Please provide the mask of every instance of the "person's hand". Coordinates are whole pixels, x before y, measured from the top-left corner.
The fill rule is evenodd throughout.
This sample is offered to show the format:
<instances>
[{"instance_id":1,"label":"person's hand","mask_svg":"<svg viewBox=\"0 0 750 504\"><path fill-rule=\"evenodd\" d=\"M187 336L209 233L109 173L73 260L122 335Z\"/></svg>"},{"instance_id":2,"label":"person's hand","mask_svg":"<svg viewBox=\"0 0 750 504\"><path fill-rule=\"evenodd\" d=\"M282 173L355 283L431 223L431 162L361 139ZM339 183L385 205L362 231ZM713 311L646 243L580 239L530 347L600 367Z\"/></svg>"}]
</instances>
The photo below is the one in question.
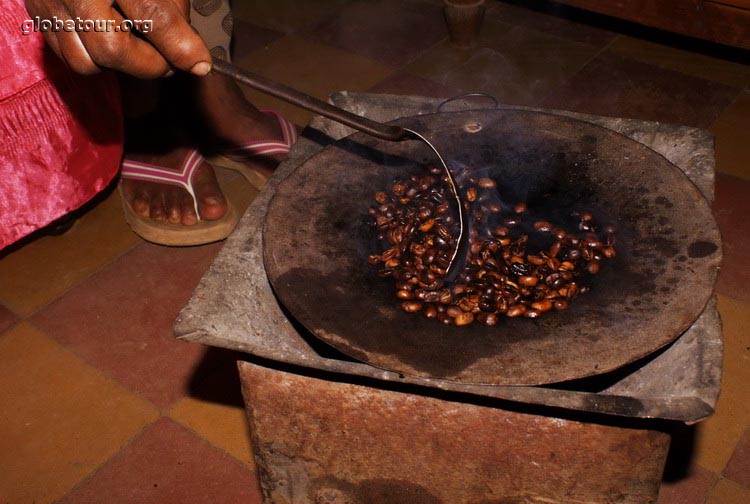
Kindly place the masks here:
<instances>
[{"instance_id":1,"label":"person's hand","mask_svg":"<svg viewBox=\"0 0 750 504\"><path fill-rule=\"evenodd\" d=\"M189 24L189 5L186 0L117 0L117 5L128 20L152 20L150 32L143 34L147 39L141 38L128 31L115 31L114 26L109 30L83 32L69 31L45 32L44 36L51 47L74 71L84 74L94 74L106 68L120 71L142 78L154 78L167 74L172 66L199 75L205 75L211 69L211 57L207 48L202 40ZM113 5L112 0L25 0L27 11L32 17L39 16L42 20L55 18L65 20L80 18L84 20L115 20L115 26L123 22L123 16Z\"/></svg>"}]
</instances>

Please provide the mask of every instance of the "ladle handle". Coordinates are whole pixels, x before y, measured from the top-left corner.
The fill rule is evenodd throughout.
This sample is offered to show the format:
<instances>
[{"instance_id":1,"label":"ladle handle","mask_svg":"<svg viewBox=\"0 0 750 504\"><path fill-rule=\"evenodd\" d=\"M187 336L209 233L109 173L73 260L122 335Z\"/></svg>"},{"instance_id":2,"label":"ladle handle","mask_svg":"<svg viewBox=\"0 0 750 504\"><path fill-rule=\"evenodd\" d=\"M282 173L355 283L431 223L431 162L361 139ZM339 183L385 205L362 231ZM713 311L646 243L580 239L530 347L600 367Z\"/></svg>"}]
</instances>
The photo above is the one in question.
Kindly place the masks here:
<instances>
[{"instance_id":1,"label":"ladle handle","mask_svg":"<svg viewBox=\"0 0 750 504\"><path fill-rule=\"evenodd\" d=\"M352 113L332 105L302 92L240 68L221 60L213 58L213 72L224 75L257 90L345 125L379 138L392 141L398 141L410 137L410 133L404 129L397 126L383 124Z\"/></svg>"}]
</instances>

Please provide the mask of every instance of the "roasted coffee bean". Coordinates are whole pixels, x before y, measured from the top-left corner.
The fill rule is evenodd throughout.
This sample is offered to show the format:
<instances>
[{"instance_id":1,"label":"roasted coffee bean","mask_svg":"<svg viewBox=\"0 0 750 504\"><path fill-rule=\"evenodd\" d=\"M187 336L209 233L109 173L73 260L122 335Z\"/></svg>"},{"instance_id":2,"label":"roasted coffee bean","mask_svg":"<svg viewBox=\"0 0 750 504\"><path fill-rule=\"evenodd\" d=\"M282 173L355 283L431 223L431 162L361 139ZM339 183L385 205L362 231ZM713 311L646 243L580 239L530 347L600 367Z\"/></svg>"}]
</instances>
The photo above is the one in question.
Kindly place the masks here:
<instances>
[{"instance_id":1,"label":"roasted coffee bean","mask_svg":"<svg viewBox=\"0 0 750 504\"><path fill-rule=\"evenodd\" d=\"M493 179L489 178L480 178L477 183L481 188L486 189L495 188L497 185L495 181Z\"/></svg>"},{"instance_id":2,"label":"roasted coffee bean","mask_svg":"<svg viewBox=\"0 0 750 504\"><path fill-rule=\"evenodd\" d=\"M510 269L512 273L518 276L525 276L529 275L531 269L529 265L527 264L517 262L513 262L510 266Z\"/></svg>"},{"instance_id":3,"label":"roasted coffee bean","mask_svg":"<svg viewBox=\"0 0 750 504\"><path fill-rule=\"evenodd\" d=\"M527 261L531 264L538 266L545 264L546 260L543 258L539 256L529 254L528 256L527 254Z\"/></svg>"},{"instance_id":4,"label":"roasted coffee bean","mask_svg":"<svg viewBox=\"0 0 750 504\"><path fill-rule=\"evenodd\" d=\"M404 301L401 305L402 309L406 312L410 313L417 312L421 310L423 306L423 304L417 301L409 300L411 301Z\"/></svg>"},{"instance_id":5,"label":"roasted coffee bean","mask_svg":"<svg viewBox=\"0 0 750 504\"><path fill-rule=\"evenodd\" d=\"M529 276L523 276L519 277L518 282L521 286L522 285L526 287L532 287L538 284L538 279L536 276L532 276L528 275Z\"/></svg>"},{"instance_id":6,"label":"roasted coffee bean","mask_svg":"<svg viewBox=\"0 0 750 504\"><path fill-rule=\"evenodd\" d=\"M521 222L520 218L516 216L508 216L504 218L504 222L505 226L510 227L514 227L518 226Z\"/></svg>"},{"instance_id":7,"label":"roasted coffee bean","mask_svg":"<svg viewBox=\"0 0 750 504\"><path fill-rule=\"evenodd\" d=\"M548 311L553 308L552 307L552 303L549 299L545 299L542 301L538 301L531 304L531 308L540 312L544 312Z\"/></svg>"},{"instance_id":8,"label":"roasted coffee bean","mask_svg":"<svg viewBox=\"0 0 750 504\"><path fill-rule=\"evenodd\" d=\"M462 326L470 324L474 321L474 314L465 312L462 312L455 317L454 322L455 326Z\"/></svg>"},{"instance_id":9,"label":"roasted coffee bean","mask_svg":"<svg viewBox=\"0 0 750 504\"><path fill-rule=\"evenodd\" d=\"M413 299L414 295L413 291L407 290L400 290L397 292L397 296L399 299L408 300Z\"/></svg>"},{"instance_id":10,"label":"roasted coffee bean","mask_svg":"<svg viewBox=\"0 0 750 504\"><path fill-rule=\"evenodd\" d=\"M494 190L498 185L493 179L473 177L468 169L457 176L469 215L469 249L464 269L458 276L458 283L447 288L441 279L446 273L456 246L457 232L456 209L451 207L452 198L447 179L437 166L428 174L414 175L404 180L395 180L389 190L375 193L375 205L368 209L368 221L376 238L386 246L380 254L370 254L366 261L378 267L377 274L383 278L394 277L397 298L406 312L422 311L427 318L434 318L445 324L465 325L475 320L485 325L496 325L499 316L536 318L547 311L567 309L570 300L587 291L587 287L577 285L578 277L583 273L596 274L607 259L615 257L615 229L612 225L602 226L602 234L595 232L599 226L589 211L573 212L581 231L567 230L541 218L530 223L525 203L514 204L511 215L502 215L503 209ZM556 240L542 249L524 233L532 224L538 232L551 234Z\"/></svg>"},{"instance_id":11,"label":"roasted coffee bean","mask_svg":"<svg viewBox=\"0 0 750 504\"><path fill-rule=\"evenodd\" d=\"M419 226L419 230L426 233L427 232L431 230L435 224L435 220L434 218L430 218L425 221Z\"/></svg>"},{"instance_id":12,"label":"roasted coffee bean","mask_svg":"<svg viewBox=\"0 0 750 504\"><path fill-rule=\"evenodd\" d=\"M395 268L400 265L400 261L396 258L392 258L392 259L387 260L384 264L385 267L391 269Z\"/></svg>"},{"instance_id":13,"label":"roasted coffee bean","mask_svg":"<svg viewBox=\"0 0 750 504\"><path fill-rule=\"evenodd\" d=\"M497 315L493 313L481 312L476 316L476 320L480 323L486 326L495 326L498 321Z\"/></svg>"},{"instance_id":14,"label":"roasted coffee bean","mask_svg":"<svg viewBox=\"0 0 750 504\"><path fill-rule=\"evenodd\" d=\"M500 204L493 202L489 202L485 207L488 212L495 214L501 213L502 211L502 207Z\"/></svg>"},{"instance_id":15,"label":"roasted coffee bean","mask_svg":"<svg viewBox=\"0 0 750 504\"><path fill-rule=\"evenodd\" d=\"M534 224L534 229L541 232L550 232L553 228L552 224L546 221L536 221Z\"/></svg>"},{"instance_id":16,"label":"roasted coffee bean","mask_svg":"<svg viewBox=\"0 0 750 504\"><path fill-rule=\"evenodd\" d=\"M494 297L484 296L479 298L478 308L485 312L491 312L495 310L496 304Z\"/></svg>"},{"instance_id":17,"label":"roasted coffee bean","mask_svg":"<svg viewBox=\"0 0 750 504\"><path fill-rule=\"evenodd\" d=\"M411 291L413 288L413 284L412 284L407 281L406 281L401 280L396 282L395 286L397 290L407 290Z\"/></svg>"},{"instance_id":18,"label":"roasted coffee bean","mask_svg":"<svg viewBox=\"0 0 750 504\"><path fill-rule=\"evenodd\" d=\"M451 289L442 289L439 293L439 302L442 304L446 305L452 302L453 298L453 296L450 290Z\"/></svg>"},{"instance_id":19,"label":"roasted coffee bean","mask_svg":"<svg viewBox=\"0 0 750 504\"><path fill-rule=\"evenodd\" d=\"M568 302L562 299L556 299L553 304L554 304L554 308L559 311L566 310L568 307Z\"/></svg>"}]
</instances>

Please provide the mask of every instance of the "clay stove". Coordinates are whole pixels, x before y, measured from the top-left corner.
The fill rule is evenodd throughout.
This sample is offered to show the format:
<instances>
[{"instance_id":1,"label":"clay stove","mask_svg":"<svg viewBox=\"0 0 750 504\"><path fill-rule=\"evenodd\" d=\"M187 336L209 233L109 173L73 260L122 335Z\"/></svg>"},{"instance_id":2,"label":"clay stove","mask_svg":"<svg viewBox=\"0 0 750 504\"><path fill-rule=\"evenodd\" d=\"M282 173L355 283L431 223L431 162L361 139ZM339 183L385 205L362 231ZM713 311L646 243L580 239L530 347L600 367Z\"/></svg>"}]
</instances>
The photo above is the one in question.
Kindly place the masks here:
<instances>
[{"instance_id":1,"label":"clay stove","mask_svg":"<svg viewBox=\"0 0 750 504\"><path fill-rule=\"evenodd\" d=\"M711 415L719 392L722 350L720 320L713 300L688 330L667 348L613 372L556 386L485 386L399 374L357 362L323 344L294 322L274 297L263 266L261 229L267 206L279 182L326 143L352 132L318 117L310 126L242 219L174 325L178 338L247 352L247 360L238 363L265 503L365 504L374 503L566 503L599 502L648 503L656 500L673 424L694 423ZM713 195L713 152L710 134L694 128L554 112L608 128L647 145L683 170L710 202ZM398 117L434 112L439 101L424 98L340 93L331 98L338 105L383 122Z\"/></svg>"}]
</instances>

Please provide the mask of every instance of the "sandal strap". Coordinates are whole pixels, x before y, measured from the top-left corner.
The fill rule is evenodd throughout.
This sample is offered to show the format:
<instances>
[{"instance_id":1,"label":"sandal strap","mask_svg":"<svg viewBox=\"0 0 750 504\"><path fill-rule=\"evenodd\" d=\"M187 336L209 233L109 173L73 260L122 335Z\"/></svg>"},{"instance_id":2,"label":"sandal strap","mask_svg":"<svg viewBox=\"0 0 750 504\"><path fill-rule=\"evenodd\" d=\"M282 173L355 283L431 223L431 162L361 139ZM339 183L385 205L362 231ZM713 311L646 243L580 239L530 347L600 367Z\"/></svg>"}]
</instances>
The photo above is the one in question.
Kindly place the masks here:
<instances>
[{"instance_id":1,"label":"sandal strap","mask_svg":"<svg viewBox=\"0 0 750 504\"><path fill-rule=\"evenodd\" d=\"M180 187L186 190L192 196L196 215L198 220L202 220L198 208L198 203L192 183L193 178L204 159L198 150L190 149L177 170L129 159L123 159L121 173L121 177L125 179L137 180L171 185Z\"/></svg>"},{"instance_id":2,"label":"sandal strap","mask_svg":"<svg viewBox=\"0 0 750 504\"><path fill-rule=\"evenodd\" d=\"M298 134L294 125L277 112L270 109L263 109L262 113L275 116L279 123L282 132L283 140L273 139L263 139L246 142L240 145L221 150L225 156L241 159L245 159L258 156L263 156L288 153L292 146L298 138Z\"/></svg>"}]
</instances>

